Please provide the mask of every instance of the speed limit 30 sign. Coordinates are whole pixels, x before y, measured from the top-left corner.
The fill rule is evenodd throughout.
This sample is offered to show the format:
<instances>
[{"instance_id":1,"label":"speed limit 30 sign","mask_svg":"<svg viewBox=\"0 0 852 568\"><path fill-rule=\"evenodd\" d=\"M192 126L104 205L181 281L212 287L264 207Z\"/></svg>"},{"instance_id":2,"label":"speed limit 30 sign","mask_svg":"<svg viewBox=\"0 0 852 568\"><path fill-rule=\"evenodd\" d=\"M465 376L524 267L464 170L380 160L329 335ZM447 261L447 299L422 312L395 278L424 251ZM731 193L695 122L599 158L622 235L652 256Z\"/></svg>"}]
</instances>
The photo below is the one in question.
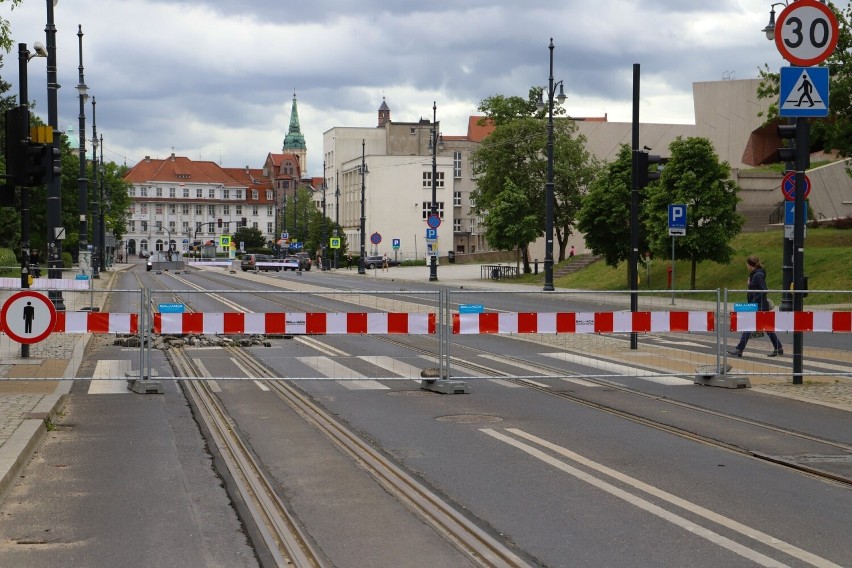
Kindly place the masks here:
<instances>
[{"instance_id":1,"label":"speed limit 30 sign","mask_svg":"<svg viewBox=\"0 0 852 568\"><path fill-rule=\"evenodd\" d=\"M777 48L783 57L793 65L807 67L819 64L832 54L838 41L839 31L837 19L829 6L816 0L799 0L792 3L781 12L775 28L775 39Z\"/></svg>"}]
</instances>

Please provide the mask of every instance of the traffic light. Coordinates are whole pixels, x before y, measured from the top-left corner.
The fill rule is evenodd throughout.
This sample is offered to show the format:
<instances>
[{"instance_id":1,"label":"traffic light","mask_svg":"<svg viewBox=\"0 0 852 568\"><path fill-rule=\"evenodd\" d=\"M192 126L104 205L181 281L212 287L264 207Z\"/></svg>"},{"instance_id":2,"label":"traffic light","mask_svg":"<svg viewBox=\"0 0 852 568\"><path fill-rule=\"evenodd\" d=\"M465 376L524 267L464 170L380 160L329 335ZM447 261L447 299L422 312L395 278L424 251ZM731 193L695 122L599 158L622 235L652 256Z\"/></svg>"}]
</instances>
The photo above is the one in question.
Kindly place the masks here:
<instances>
[{"instance_id":1,"label":"traffic light","mask_svg":"<svg viewBox=\"0 0 852 568\"><path fill-rule=\"evenodd\" d=\"M23 133L22 110L19 106L5 111L5 143L4 152L6 168L4 189L0 195L0 205L7 206L15 205L15 187L20 185L21 172L20 174L22 141L25 137Z\"/></svg>"},{"instance_id":2,"label":"traffic light","mask_svg":"<svg viewBox=\"0 0 852 568\"><path fill-rule=\"evenodd\" d=\"M658 155L652 155L642 151L638 151L638 188L643 188L653 181L657 181L660 177L660 165L665 161ZM652 166L654 166L653 170L648 169Z\"/></svg>"},{"instance_id":3,"label":"traffic light","mask_svg":"<svg viewBox=\"0 0 852 568\"><path fill-rule=\"evenodd\" d=\"M777 134L783 141L787 141L785 147L778 148L778 159L782 162L795 164L795 170L804 171L810 167L810 158L809 153L805 149L802 156L798 155L797 148L807 148L807 123L800 118L796 121L803 121L802 127L795 124L781 124L777 125ZM798 160L802 161L801 165Z\"/></svg>"},{"instance_id":4,"label":"traffic light","mask_svg":"<svg viewBox=\"0 0 852 568\"><path fill-rule=\"evenodd\" d=\"M23 148L23 177L20 185L30 187L40 186L47 181L46 177L47 171L45 164L45 158L47 147L43 144L36 143L27 141Z\"/></svg>"}]
</instances>

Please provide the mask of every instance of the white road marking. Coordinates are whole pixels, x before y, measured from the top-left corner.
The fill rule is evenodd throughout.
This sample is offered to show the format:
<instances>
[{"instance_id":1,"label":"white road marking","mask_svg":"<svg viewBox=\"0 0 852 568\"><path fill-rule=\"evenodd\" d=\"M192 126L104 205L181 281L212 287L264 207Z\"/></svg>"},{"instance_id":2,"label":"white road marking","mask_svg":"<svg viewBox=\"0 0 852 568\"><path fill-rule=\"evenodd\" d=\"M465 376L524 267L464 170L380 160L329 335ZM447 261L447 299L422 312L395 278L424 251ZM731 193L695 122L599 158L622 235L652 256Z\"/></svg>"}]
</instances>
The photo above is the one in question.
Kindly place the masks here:
<instances>
[{"instance_id":1,"label":"white road marking","mask_svg":"<svg viewBox=\"0 0 852 568\"><path fill-rule=\"evenodd\" d=\"M401 376L418 382L422 381L421 373L422 367L416 366L394 358L385 356L360 356L359 359L369 362L377 366L381 367Z\"/></svg>"},{"instance_id":2,"label":"white road marking","mask_svg":"<svg viewBox=\"0 0 852 568\"><path fill-rule=\"evenodd\" d=\"M347 380L336 380L338 384L350 390L389 390L389 388L377 381L370 379L359 379L356 377L363 377L364 375L342 365L338 362L328 357L320 356L310 356L308 357L297 357L299 361L310 367L325 377L338 377L342 375L341 370L345 370L345 374L355 378Z\"/></svg>"},{"instance_id":3,"label":"white road marking","mask_svg":"<svg viewBox=\"0 0 852 568\"><path fill-rule=\"evenodd\" d=\"M127 373L132 370L132 362L129 360L98 360L96 364L88 390L88 394L126 394L131 392L127 387Z\"/></svg>"},{"instance_id":4,"label":"white road marking","mask_svg":"<svg viewBox=\"0 0 852 568\"><path fill-rule=\"evenodd\" d=\"M253 380L254 384L261 390L266 392L271 390L270 389L269 387L268 387L259 380Z\"/></svg>"},{"instance_id":5,"label":"white road marking","mask_svg":"<svg viewBox=\"0 0 852 568\"><path fill-rule=\"evenodd\" d=\"M527 379L520 379L522 382L527 383L540 388L548 388L546 389L552 388L548 385L535 381Z\"/></svg>"},{"instance_id":6,"label":"white road marking","mask_svg":"<svg viewBox=\"0 0 852 568\"><path fill-rule=\"evenodd\" d=\"M193 358L192 360L199 370L203 377L207 378L212 377L211 373L207 370L201 359L202 358ZM221 392L221 389L216 381L210 379L206 381L211 391L216 392L216 393Z\"/></svg>"},{"instance_id":7,"label":"white road marking","mask_svg":"<svg viewBox=\"0 0 852 568\"><path fill-rule=\"evenodd\" d=\"M603 387L603 385L582 379L576 378L565 378L561 379L567 382L576 384L582 386L594 388L599 388Z\"/></svg>"},{"instance_id":8,"label":"white road marking","mask_svg":"<svg viewBox=\"0 0 852 568\"><path fill-rule=\"evenodd\" d=\"M636 479L519 429L510 428L506 431L541 446L555 453L668 503L713 522L779 551L820 568L842 568L832 562L760 531ZM636 506L763 566L780 567L785 565L754 550L731 540L624 490L555 458L534 447L491 429L481 429L482 432L521 450L614 496L624 500Z\"/></svg>"},{"instance_id":9,"label":"white road marking","mask_svg":"<svg viewBox=\"0 0 852 568\"><path fill-rule=\"evenodd\" d=\"M661 376L653 372L621 364L598 360L584 356L561 352L552 352L550 353L543 353L543 355L563 361L571 363L578 364L610 372L617 376L625 376L671 386L676 386L693 385L693 379L689 378L673 376Z\"/></svg>"},{"instance_id":10,"label":"white road marking","mask_svg":"<svg viewBox=\"0 0 852 568\"><path fill-rule=\"evenodd\" d=\"M511 388L523 388L523 385L505 380L506 379L487 379L492 383Z\"/></svg>"}]
</instances>

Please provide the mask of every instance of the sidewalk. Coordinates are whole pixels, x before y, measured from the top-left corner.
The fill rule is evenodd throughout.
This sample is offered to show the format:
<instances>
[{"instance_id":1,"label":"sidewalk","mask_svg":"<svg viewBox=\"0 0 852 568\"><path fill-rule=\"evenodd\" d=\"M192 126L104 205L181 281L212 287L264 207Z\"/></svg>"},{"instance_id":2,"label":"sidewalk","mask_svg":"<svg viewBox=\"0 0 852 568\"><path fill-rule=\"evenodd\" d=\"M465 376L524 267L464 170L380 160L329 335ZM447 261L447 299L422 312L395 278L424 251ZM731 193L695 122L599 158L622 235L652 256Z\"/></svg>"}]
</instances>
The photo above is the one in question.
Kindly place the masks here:
<instances>
[{"instance_id":1,"label":"sidewalk","mask_svg":"<svg viewBox=\"0 0 852 568\"><path fill-rule=\"evenodd\" d=\"M85 334L81 335L52 334L43 341L30 346L30 358L20 359L20 345L13 341L5 334L0 334L0 496L4 495L6 490L13 481L43 437L52 416L61 410L65 395L70 392L72 381L42 380L46 378L60 377L71 379L75 376L89 337ZM116 271L127 269L131 265L116 265L109 271L101 273L101 278L92 281L96 290L108 289L112 284ZM6 377L33 377L33 381L21 380L2 380ZM79 309L70 301L65 303L67 312Z\"/></svg>"}]
</instances>

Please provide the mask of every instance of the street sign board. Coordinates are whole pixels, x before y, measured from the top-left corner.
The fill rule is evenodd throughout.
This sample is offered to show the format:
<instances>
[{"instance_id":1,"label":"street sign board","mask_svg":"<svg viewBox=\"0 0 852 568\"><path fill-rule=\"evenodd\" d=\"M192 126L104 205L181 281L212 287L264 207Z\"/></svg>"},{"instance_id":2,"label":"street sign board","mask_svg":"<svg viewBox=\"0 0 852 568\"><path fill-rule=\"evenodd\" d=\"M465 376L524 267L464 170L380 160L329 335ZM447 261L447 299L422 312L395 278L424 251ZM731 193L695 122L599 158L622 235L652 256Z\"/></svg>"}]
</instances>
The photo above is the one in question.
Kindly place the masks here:
<instances>
[{"instance_id":1,"label":"street sign board","mask_svg":"<svg viewBox=\"0 0 852 568\"><path fill-rule=\"evenodd\" d=\"M231 241L231 237L226 235L222 235L221 237L220 235L220 246L225 247L230 247Z\"/></svg>"},{"instance_id":2,"label":"street sign board","mask_svg":"<svg viewBox=\"0 0 852 568\"><path fill-rule=\"evenodd\" d=\"M289 232L285 232L287 231L281 233L281 239L289 239Z\"/></svg>"},{"instance_id":3,"label":"street sign board","mask_svg":"<svg viewBox=\"0 0 852 568\"><path fill-rule=\"evenodd\" d=\"M459 304L459 313L484 313L484 306L481 304Z\"/></svg>"},{"instance_id":4,"label":"street sign board","mask_svg":"<svg viewBox=\"0 0 852 568\"><path fill-rule=\"evenodd\" d=\"M52 302L45 296L37 292L25 290L14 294L7 299L0 310L0 324L7 335L14 341L24 344L38 343L48 337L55 327L57 316L56 310Z\"/></svg>"},{"instance_id":5,"label":"street sign board","mask_svg":"<svg viewBox=\"0 0 852 568\"><path fill-rule=\"evenodd\" d=\"M795 201L785 201L785 239L794 239L795 217ZM804 203L804 219L807 220L807 203ZM804 230L804 235L807 236L807 223L805 223Z\"/></svg>"},{"instance_id":6,"label":"street sign board","mask_svg":"<svg viewBox=\"0 0 852 568\"><path fill-rule=\"evenodd\" d=\"M794 65L808 67L819 64L833 53L839 37L839 28L837 20L830 7L816 0L797 0L785 8L779 16L775 28L775 43L782 57Z\"/></svg>"},{"instance_id":7,"label":"street sign board","mask_svg":"<svg viewBox=\"0 0 852 568\"><path fill-rule=\"evenodd\" d=\"M440 226L441 222L440 216L437 214L430 214L427 220L427 224L431 229L436 229Z\"/></svg>"},{"instance_id":8,"label":"street sign board","mask_svg":"<svg viewBox=\"0 0 852 568\"><path fill-rule=\"evenodd\" d=\"M333 249L337 249L341 248L341 238L339 237L331 237L329 240L329 247Z\"/></svg>"},{"instance_id":9,"label":"street sign board","mask_svg":"<svg viewBox=\"0 0 852 568\"><path fill-rule=\"evenodd\" d=\"M758 303L734 303L734 312L758 312Z\"/></svg>"},{"instance_id":10,"label":"street sign board","mask_svg":"<svg viewBox=\"0 0 852 568\"><path fill-rule=\"evenodd\" d=\"M796 67L781 67L780 82L779 115L783 117L827 117L829 108L829 70L825 67L812 67L808 68Z\"/></svg>"},{"instance_id":11,"label":"street sign board","mask_svg":"<svg viewBox=\"0 0 852 568\"><path fill-rule=\"evenodd\" d=\"M788 202L791 202L795 200L796 186L796 172L791 171L786 173L782 181L781 187L783 195ZM809 177L805 174L805 186L804 199L808 199L811 189L811 183Z\"/></svg>"},{"instance_id":12,"label":"street sign board","mask_svg":"<svg viewBox=\"0 0 852 568\"><path fill-rule=\"evenodd\" d=\"M158 311L161 313L184 313L185 309L185 305L181 303L162 303L158 305Z\"/></svg>"},{"instance_id":13,"label":"street sign board","mask_svg":"<svg viewBox=\"0 0 852 568\"><path fill-rule=\"evenodd\" d=\"M437 229L431 228L430 229L426 229L426 239L428 240L432 240L437 239Z\"/></svg>"},{"instance_id":14,"label":"street sign board","mask_svg":"<svg viewBox=\"0 0 852 568\"><path fill-rule=\"evenodd\" d=\"M669 236L686 236L687 216L687 206L684 204L670 204L668 207L668 218Z\"/></svg>"},{"instance_id":15,"label":"street sign board","mask_svg":"<svg viewBox=\"0 0 852 568\"><path fill-rule=\"evenodd\" d=\"M374 232L370 237L370 241L373 245L377 245L381 243L382 239L381 235L377 232Z\"/></svg>"},{"instance_id":16,"label":"street sign board","mask_svg":"<svg viewBox=\"0 0 852 568\"><path fill-rule=\"evenodd\" d=\"M392 239L392 248L395 250L399 250L401 241L400 240L399 238L396 238Z\"/></svg>"}]
</instances>

